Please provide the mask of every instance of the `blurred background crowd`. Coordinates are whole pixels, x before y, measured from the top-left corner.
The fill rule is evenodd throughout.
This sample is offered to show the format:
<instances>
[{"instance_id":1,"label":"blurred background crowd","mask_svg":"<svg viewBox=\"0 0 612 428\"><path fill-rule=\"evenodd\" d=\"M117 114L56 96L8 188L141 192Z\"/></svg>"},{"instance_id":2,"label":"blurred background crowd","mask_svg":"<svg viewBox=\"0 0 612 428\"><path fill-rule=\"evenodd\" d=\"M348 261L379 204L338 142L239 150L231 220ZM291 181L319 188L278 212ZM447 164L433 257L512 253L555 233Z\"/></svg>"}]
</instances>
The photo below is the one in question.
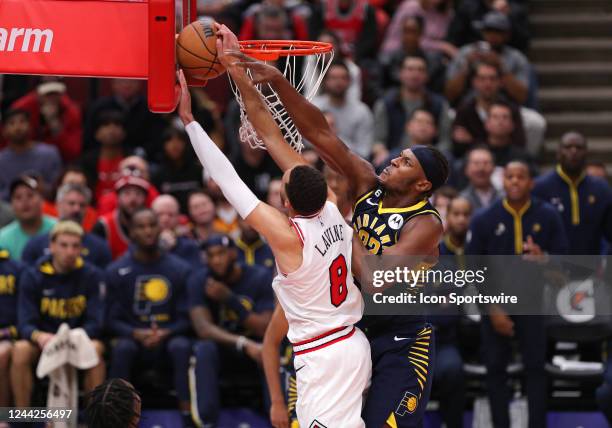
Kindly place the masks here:
<instances>
[{"instance_id":1,"label":"blurred background crowd","mask_svg":"<svg viewBox=\"0 0 612 428\"><path fill-rule=\"evenodd\" d=\"M221 407L249 404L265 409L260 376L261 342L275 304L271 284L275 268L272 253L260 236L241 220L196 159L177 115L149 113L143 81L59 78L3 75L0 81L0 406L29 406L38 394L31 367L61 319L85 328L103 357L102 364L87 372L84 388L91 390L108 375L131 380L144 394L144 407L179 407L187 424L217 422ZM452 167L450 181L431 198L446 223L441 254L521 254L524 240L502 239L499 224L514 232L520 226L538 233L536 225L560 222L544 252L600 256L612 252L612 191L608 182L610 144L606 110L597 93L605 57L599 65L583 52L598 44L558 47L564 23L553 0L261 0L198 0L198 13L228 25L242 39L294 39L330 41L336 54L313 103L323 111L331 126L348 146L380 170L411 145L434 145L446 155ZM432 408L437 406L447 427L462 427L463 412L505 382L512 386L502 393L529 397L530 418L551 408L595 411L598 405L612 420L612 322L549 328L545 337L530 335L532 318L504 316L484 326L477 320L458 317L438 328L438 346ZM192 90L194 114L257 196L282 210L280 171L267 153L239 141L240 110L225 76ZM322 171L339 198L340 211L350 220L356 195L348 195L347 179L327 168L307 143L302 156ZM550 362L556 356L600 363L593 370L564 371ZM565 1L566 14L589 12L592 2ZM46 284L65 284L61 296L44 295ZM60 238L79 235L78 253ZM517 160L526 167L526 175L505 167ZM585 23L584 36L568 26L570 36L596 37ZM289 345L278 356L290 367ZM74 300L81 292L87 297L86 306ZM511 397L491 397L493 406ZM247 337L237 351L235 344L240 336ZM516 335L518 343L501 340ZM523 200L525 209L512 208Z\"/></svg>"}]
</instances>

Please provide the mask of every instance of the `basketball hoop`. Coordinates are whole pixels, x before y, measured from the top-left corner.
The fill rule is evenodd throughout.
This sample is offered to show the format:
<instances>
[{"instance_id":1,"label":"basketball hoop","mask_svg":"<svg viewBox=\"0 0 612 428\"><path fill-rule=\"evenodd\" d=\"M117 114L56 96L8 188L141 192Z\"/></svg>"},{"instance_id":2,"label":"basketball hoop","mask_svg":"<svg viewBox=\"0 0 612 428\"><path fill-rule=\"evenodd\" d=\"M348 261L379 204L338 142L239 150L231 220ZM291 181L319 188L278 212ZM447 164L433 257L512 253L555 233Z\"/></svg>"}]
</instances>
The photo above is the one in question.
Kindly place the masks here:
<instances>
[{"instance_id":1,"label":"basketball hoop","mask_svg":"<svg viewBox=\"0 0 612 428\"><path fill-rule=\"evenodd\" d=\"M317 93L319 87L333 59L333 46L329 43L310 41L288 40L249 40L239 42L241 51L245 54L265 62L276 61L281 57L285 59L283 74L298 92L302 92L306 86L310 89L302 95L310 101ZM257 89L264 99L270 111L290 146L299 153L303 148L302 138L291 118L271 85L266 83L255 85ZM242 142L247 143L253 148L260 148L265 150L265 146L258 136L255 130L247 117L244 104L240 94L235 84L230 77L230 82L233 92L240 107L240 115L241 125L239 131L239 136ZM299 63L297 58L312 56L314 60L305 62L305 66L301 73L298 69ZM247 74L252 80L252 73L247 68Z\"/></svg>"}]
</instances>

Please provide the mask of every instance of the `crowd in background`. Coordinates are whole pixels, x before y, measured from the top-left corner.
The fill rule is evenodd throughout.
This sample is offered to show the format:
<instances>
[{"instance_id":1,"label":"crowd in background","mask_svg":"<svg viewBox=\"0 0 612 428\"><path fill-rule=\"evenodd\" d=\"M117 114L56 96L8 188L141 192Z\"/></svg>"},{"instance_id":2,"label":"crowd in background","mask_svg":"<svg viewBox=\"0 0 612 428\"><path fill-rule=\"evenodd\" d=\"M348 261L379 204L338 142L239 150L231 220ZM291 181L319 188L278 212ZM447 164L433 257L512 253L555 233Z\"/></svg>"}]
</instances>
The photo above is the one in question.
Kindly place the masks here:
<instances>
[{"instance_id":1,"label":"crowd in background","mask_svg":"<svg viewBox=\"0 0 612 428\"><path fill-rule=\"evenodd\" d=\"M148 112L143 81L112 80L107 94L83 102L84 94L73 95L67 80L0 75L1 122L0 187L0 406L30 406L35 383L31 368L61 322L84 327L103 361L88 371L83 388L91 390L108 376L148 382L136 373L148 367L167 375L187 424L216 421L222 402L219 385L228 367L240 367L242 373L259 373L261 341L275 304L271 284L275 269L272 253L260 236L242 221L198 163L180 122L174 114L161 115ZM281 1L199 0L197 11L229 26L242 39L300 39L330 41L336 54L313 103L320 108L339 137L354 151L381 170L404 149L416 145L434 145L446 155L453 168L448 183L431 198L446 223L441 254L521 254L534 246L547 253L600 255L612 251L612 196L604 165L589 157L587 137L578 131L565 134L558 142L558 165L551 171L542 170L541 158L547 123L538 110L536 75L525 54L530 42L526 0L361 0ZM266 151L251 148L237 137L241 113L224 76L205 89L193 89L194 115L232 161L238 173L259 198L282 210L280 172ZM506 405L509 392L495 386L505 382L509 351L504 336L518 336L525 367L530 415L546 413L546 337L534 334L534 319L497 314L479 333L492 407ZM434 390L448 428L460 426L466 403L465 351L458 337L459 321L439 326ZM347 195L346 178L332 172L307 145L302 155L315 167L323 169L331 187L340 196L339 209L350 220L356 195ZM611 363L595 398L612 421L612 370ZM540 242L516 240L509 231L518 224L535 234L543 227L551 238ZM197 378L196 388L189 389L189 376ZM100 82L91 80L91 88L100 88Z\"/></svg>"}]
</instances>

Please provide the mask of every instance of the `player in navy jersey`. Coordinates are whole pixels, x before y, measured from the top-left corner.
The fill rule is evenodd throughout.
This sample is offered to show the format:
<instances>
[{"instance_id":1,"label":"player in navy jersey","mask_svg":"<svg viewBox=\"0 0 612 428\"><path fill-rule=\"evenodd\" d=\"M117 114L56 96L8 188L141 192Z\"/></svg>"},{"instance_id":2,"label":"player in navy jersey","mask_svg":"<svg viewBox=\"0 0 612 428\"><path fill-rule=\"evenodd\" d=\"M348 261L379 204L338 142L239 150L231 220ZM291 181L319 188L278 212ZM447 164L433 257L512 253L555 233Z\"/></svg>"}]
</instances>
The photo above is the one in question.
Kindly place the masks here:
<instances>
[{"instance_id":1,"label":"player in navy jersey","mask_svg":"<svg viewBox=\"0 0 612 428\"><path fill-rule=\"evenodd\" d=\"M195 394L191 394L198 411L193 418L207 424L217 423L220 407L218 388L220 373L249 366L256 374L257 368L255 361L259 359L259 347L274 307L274 297L272 287L272 274L269 270L259 266L250 266L237 262L236 247L228 235L213 235L204 244L207 255L207 266L191 275L188 284L189 306L192 323L200 340L194 346L196 361L191 371L195 385Z\"/></svg>"},{"instance_id":2,"label":"player in navy jersey","mask_svg":"<svg viewBox=\"0 0 612 428\"><path fill-rule=\"evenodd\" d=\"M531 196L533 182L529 165L521 160L508 163L504 170L504 189L506 196L489 207L478 211L471 221L466 246L466 254L479 256L496 255L520 255L527 260L541 259L546 254L567 254L568 243L559 213L548 203ZM495 427L510 427L509 405L511 393L508 383L507 367L511 353L510 338L517 336L525 370L525 387L528 400L530 428L546 427L546 409L547 383L544 367L546 355L546 333L544 316L534 315L508 315L508 309L497 305L488 305L488 316L483 317L481 332L483 356L487 370L487 386L491 407L492 419ZM535 301L543 296L530 284L541 284L545 282L540 269L529 270L527 263L517 262L517 258L503 259L503 267L496 266L495 260L488 264L489 275L497 280L486 285L499 287L503 284L517 294L522 293ZM504 274L495 276L491 273L492 268L498 268ZM480 288L493 294L493 289Z\"/></svg>"},{"instance_id":3,"label":"player in navy jersey","mask_svg":"<svg viewBox=\"0 0 612 428\"><path fill-rule=\"evenodd\" d=\"M586 174L587 140L580 134L571 131L563 136L558 149L557 156L559 163L554 170L538 178L535 183L533 194L555 206L561 215L569 242L570 254L585 255L597 255L602 253L603 238L612 243L612 190L606 181Z\"/></svg>"},{"instance_id":4,"label":"player in navy jersey","mask_svg":"<svg viewBox=\"0 0 612 428\"><path fill-rule=\"evenodd\" d=\"M25 407L30 405L33 384L32 369L42 350L54 336L61 324L67 323L70 328L83 328L93 343L99 356L103 356L104 348L100 339L103 327L103 305L102 300L103 284L103 274L98 268L85 262L81 257L83 229L74 221L60 221L52 229L50 235L50 244L51 254L42 258L35 266L26 269L21 276L19 286L18 315L18 327L21 340L15 343L12 356L11 382L16 405ZM102 358L95 367L85 371L84 385L86 392L90 391L103 381L105 376L105 364Z\"/></svg>"},{"instance_id":5,"label":"player in navy jersey","mask_svg":"<svg viewBox=\"0 0 612 428\"><path fill-rule=\"evenodd\" d=\"M250 266L255 265L261 266L273 273L275 268L274 261L274 257L271 249L263 239L260 234L243 220L239 218L239 223L240 235L236 238L235 242L238 249L238 260L243 263Z\"/></svg>"},{"instance_id":6,"label":"player in navy jersey","mask_svg":"<svg viewBox=\"0 0 612 428\"><path fill-rule=\"evenodd\" d=\"M112 350L110 376L131 379L134 367L151 367L162 368L170 364L172 368L174 384L184 420L189 423L189 392L187 374L191 349L191 343L185 335L189 333L189 322L187 310L186 282L191 270L189 265L175 256L161 251L158 244L160 231L156 214L151 209L141 209L133 214L130 231L133 245L128 252L107 267L106 274L106 282L108 286L108 327L112 335L117 338Z\"/></svg>"},{"instance_id":7,"label":"player in navy jersey","mask_svg":"<svg viewBox=\"0 0 612 428\"><path fill-rule=\"evenodd\" d=\"M20 277L24 267L20 262L10 259L8 251L4 250L0 250L0 406L6 407L10 405L10 381L9 370L13 345L18 336L17 323L17 307L18 285Z\"/></svg>"},{"instance_id":8,"label":"player in navy jersey","mask_svg":"<svg viewBox=\"0 0 612 428\"><path fill-rule=\"evenodd\" d=\"M427 199L448 177L448 163L442 154L432 147L418 146L402 151L378 177L371 164L350 150L333 132L321 111L305 99L284 77L277 69L236 52L232 54L242 60L240 66L248 68L253 74L254 82L270 82L303 137L313 145L323 160L336 171L349 178L352 194L359 195L354 207L353 227L367 252L378 255L409 255L431 262L438 256L438 244L443 232L440 216ZM418 426L422 421L431 388L434 353L432 327L421 317L391 316L378 316L365 319L364 327L371 344L373 368L372 382L365 405L363 416L367 427L393 427Z\"/></svg>"},{"instance_id":9,"label":"player in navy jersey","mask_svg":"<svg viewBox=\"0 0 612 428\"><path fill-rule=\"evenodd\" d=\"M58 213L59 218L63 220L72 220L82 225L86 210L91 200L91 193L89 189L83 186L76 184L65 184L58 189L56 200ZM111 255L109 247L103 239L91 233L85 233L83 237L82 256L84 260L102 269L111 261ZM26 246L22 254L22 261L30 265L34 265L42 256L50 254L49 245L49 235L44 235L33 237Z\"/></svg>"}]
</instances>

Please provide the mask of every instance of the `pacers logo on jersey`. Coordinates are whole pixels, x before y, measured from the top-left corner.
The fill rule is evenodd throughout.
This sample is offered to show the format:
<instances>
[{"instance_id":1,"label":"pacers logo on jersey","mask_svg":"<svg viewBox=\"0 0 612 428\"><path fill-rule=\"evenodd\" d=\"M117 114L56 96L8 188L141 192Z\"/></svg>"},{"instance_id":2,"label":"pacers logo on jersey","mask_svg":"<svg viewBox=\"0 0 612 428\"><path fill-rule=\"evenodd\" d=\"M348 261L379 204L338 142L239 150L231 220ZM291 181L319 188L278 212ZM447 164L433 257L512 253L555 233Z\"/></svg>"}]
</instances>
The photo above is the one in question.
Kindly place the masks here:
<instances>
[{"instance_id":1,"label":"pacers logo on jersey","mask_svg":"<svg viewBox=\"0 0 612 428\"><path fill-rule=\"evenodd\" d=\"M416 409L418 405L418 400L417 396L407 391L406 391L399 405L395 412L398 416L403 416L407 413L412 414Z\"/></svg>"},{"instance_id":2,"label":"pacers logo on jersey","mask_svg":"<svg viewBox=\"0 0 612 428\"><path fill-rule=\"evenodd\" d=\"M134 309L136 314L146 316L150 315L152 307L166 303L171 298L171 288L170 283L164 276L141 276L136 279Z\"/></svg>"}]
</instances>

